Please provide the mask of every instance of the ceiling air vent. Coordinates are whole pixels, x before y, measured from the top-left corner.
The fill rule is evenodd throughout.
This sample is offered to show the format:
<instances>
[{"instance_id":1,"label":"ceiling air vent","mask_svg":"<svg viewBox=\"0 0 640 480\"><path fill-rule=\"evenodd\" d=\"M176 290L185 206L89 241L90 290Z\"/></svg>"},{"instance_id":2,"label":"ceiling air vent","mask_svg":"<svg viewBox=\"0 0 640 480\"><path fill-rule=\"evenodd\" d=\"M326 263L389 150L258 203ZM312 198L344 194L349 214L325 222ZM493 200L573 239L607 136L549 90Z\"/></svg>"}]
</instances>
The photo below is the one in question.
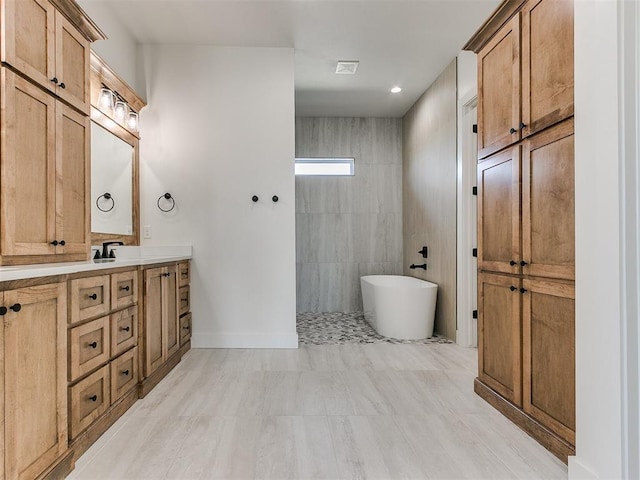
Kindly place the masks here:
<instances>
[{"instance_id":1,"label":"ceiling air vent","mask_svg":"<svg viewBox=\"0 0 640 480\"><path fill-rule=\"evenodd\" d=\"M359 61L338 61L335 73L338 74L355 74L357 70L359 65Z\"/></svg>"}]
</instances>

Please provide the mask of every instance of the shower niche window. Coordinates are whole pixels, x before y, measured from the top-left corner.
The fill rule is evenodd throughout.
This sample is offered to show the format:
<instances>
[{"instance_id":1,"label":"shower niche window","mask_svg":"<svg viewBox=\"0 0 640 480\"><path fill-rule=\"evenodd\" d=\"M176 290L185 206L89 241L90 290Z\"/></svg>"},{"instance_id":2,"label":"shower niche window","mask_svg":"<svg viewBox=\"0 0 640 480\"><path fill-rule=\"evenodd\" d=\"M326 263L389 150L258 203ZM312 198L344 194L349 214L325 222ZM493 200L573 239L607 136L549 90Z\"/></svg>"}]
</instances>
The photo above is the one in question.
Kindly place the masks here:
<instances>
[{"instance_id":1,"label":"shower niche window","mask_svg":"<svg viewBox=\"0 0 640 480\"><path fill-rule=\"evenodd\" d=\"M353 176L355 172L354 167L354 158L295 158L295 176Z\"/></svg>"}]
</instances>

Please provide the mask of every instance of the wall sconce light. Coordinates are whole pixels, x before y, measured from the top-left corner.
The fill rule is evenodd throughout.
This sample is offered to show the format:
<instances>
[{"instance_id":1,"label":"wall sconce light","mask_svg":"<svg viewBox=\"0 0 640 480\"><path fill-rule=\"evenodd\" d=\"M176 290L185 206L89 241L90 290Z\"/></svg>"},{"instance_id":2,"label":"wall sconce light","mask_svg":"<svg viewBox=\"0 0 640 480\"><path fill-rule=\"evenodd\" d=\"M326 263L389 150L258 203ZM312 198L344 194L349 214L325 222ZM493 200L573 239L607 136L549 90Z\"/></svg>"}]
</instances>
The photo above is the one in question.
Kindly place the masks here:
<instances>
[{"instance_id":1,"label":"wall sconce light","mask_svg":"<svg viewBox=\"0 0 640 480\"><path fill-rule=\"evenodd\" d=\"M103 87L100 92L99 101L99 105L102 110L107 112L111 114L114 108L115 96L113 92L109 88Z\"/></svg>"},{"instance_id":2,"label":"wall sconce light","mask_svg":"<svg viewBox=\"0 0 640 480\"><path fill-rule=\"evenodd\" d=\"M128 106L124 100L118 100L115 102L114 113L113 113L115 121L121 124L124 124L127 118L128 114Z\"/></svg>"},{"instance_id":3,"label":"wall sconce light","mask_svg":"<svg viewBox=\"0 0 640 480\"><path fill-rule=\"evenodd\" d=\"M137 132L138 130L138 115L136 112L130 111L127 120L127 127L131 130Z\"/></svg>"}]
</instances>

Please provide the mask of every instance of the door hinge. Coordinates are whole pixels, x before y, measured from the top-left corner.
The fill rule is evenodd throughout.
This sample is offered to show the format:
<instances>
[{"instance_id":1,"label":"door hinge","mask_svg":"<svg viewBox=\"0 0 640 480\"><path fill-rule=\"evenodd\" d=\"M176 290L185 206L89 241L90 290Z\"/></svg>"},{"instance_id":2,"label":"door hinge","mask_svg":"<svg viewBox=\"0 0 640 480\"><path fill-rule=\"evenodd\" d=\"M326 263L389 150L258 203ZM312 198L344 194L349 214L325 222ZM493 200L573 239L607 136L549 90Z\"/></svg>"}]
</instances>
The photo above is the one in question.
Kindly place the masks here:
<instances>
[{"instance_id":1,"label":"door hinge","mask_svg":"<svg viewBox=\"0 0 640 480\"><path fill-rule=\"evenodd\" d=\"M472 128L472 132L474 133L478 133L478 126L477 124L473 124Z\"/></svg>"},{"instance_id":2,"label":"door hinge","mask_svg":"<svg viewBox=\"0 0 640 480\"><path fill-rule=\"evenodd\" d=\"M472 256L477 258L478 254L477 248L473 248L472 251Z\"/></svg>"},{"instance_id":3,"label":"door hinge","mask_svg":"<svg viewBox=\"0 0 640 480\"><path fill-rule=\"evenodd\" d=\"M478 317L478 310L473 310L472 314L472 318L475 319L479 318Z\"/></svg>"}]
</instances>

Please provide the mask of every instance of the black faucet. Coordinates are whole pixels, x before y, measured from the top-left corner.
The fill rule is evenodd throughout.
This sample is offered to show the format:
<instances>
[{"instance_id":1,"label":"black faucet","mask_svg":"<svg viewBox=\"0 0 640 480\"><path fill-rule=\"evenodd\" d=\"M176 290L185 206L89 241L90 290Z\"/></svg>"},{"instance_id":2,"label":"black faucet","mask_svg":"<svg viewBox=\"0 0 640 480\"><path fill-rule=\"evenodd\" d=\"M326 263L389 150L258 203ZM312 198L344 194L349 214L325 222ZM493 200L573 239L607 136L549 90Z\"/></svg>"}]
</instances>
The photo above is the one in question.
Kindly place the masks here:
<instances>
[{"instance_id":1,"label":"black faucet","mask_svg":"<svg viewBox=\"0 0 640 480\"><path fill-rule=\"evenodd\" d=\"M109 242L103 242L102 257L103 258L108 258L109 256L109 248L108 250L109 245L124 245L124 243L120 241L113 241ZM114 253L112 258L116 258Z\"/></svg>"},{"instance_id":2,"label":"black faucet","mask_svg":"<svg viewBox=\"0 0 640 480\"><path fill-rule=\"evenodd\" d=\"M427 264L425 263L420 265L412 264L411 264L409 268L412 269L420 268L426 270L427 268Z\"/></svg>"}]
</instances>

